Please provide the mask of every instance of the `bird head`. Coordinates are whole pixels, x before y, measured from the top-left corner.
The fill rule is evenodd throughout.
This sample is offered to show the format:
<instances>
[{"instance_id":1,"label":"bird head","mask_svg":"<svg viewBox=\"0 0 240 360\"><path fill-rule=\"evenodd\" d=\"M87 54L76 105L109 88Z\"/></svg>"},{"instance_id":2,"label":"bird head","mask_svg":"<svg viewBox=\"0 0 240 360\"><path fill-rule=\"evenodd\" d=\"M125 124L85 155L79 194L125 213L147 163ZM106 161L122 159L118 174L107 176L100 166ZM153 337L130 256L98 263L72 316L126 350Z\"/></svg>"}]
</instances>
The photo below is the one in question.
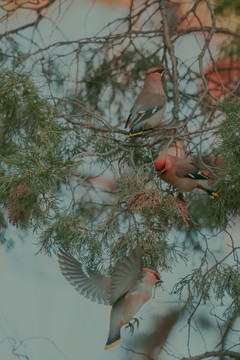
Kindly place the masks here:
<instances>
[{"instance_id":1,"label":"bird head","mask_svg":"<svg viewBox=\"0 0 240 360\"><path fill-rule=\"evenodd\" d=\"M151 281L152 279L153 286L160 286L163 282L160 278L160 277L157 273L150 269L146 268L142 269L149 275L151 276Z\"/></svg>"},{"instance_id":2,"label":"bird head","mask_svg":"<svg viewBox=\"0 0 240 360\"><path fill-rule=\"evenodd\" d=\"M157 172L158 176L159 176L165 173L170 170L171 166L171 163L170 158L171 157L167 156L166 152L161 152L155 162L155 169Z\"/></svg>"},{"instance_id":3,"label":"bird head","mask_svg":"<svg viewBox=\"0 0 240 360\"><path fill-rule=\"evenodd\" d=\"M146 76L151 75L156 75L162 77L166 71L167 71L169 70L163 67L153 67L155 68L151 68L145 72L145 74Z\"/></svg>"}]
</instances>

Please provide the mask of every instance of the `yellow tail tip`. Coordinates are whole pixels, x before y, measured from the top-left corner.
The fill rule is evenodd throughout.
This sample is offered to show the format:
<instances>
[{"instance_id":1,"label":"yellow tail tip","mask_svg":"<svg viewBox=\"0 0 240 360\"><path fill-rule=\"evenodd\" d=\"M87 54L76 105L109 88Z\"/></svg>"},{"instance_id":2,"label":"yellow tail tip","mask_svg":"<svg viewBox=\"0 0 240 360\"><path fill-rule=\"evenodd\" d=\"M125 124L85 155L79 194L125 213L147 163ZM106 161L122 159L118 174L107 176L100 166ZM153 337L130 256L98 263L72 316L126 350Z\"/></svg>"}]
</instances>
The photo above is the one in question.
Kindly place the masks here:
<instances>
[{"instance_id":1,"label":"yellow tail tip","mask_svg":"<svg viewBox=\"0 0 240 360\"><path fill-rule=\"evenodd\" d=\"M209 195L210 198L215 199L215 198L220 197L217 193L213 192L212 192L210 196Z\"/></svg>"},{"instance_id":2,"label":"yellow tail tip","mask_svg":"<svg viewBox=\"0 0 240 360\"><path fill-rule=\"evenodd\" d=\"M127 135L126 134L126 138L134 137L135 136L142 135L143 133L143 131L140 132Z\"/></svg>"},{"instance_id":3,"label":"yellow tail tip","mask_svg":"<svg viewBox=\"0 0 240 360\"><path fill-rule=\"evenodd\" d=\"M105 350L107 350L114 347L119 344L121 343L121 339L118 339L118 340L114 342L111 344L105 346Z\"/></svg>"}]
</instances>

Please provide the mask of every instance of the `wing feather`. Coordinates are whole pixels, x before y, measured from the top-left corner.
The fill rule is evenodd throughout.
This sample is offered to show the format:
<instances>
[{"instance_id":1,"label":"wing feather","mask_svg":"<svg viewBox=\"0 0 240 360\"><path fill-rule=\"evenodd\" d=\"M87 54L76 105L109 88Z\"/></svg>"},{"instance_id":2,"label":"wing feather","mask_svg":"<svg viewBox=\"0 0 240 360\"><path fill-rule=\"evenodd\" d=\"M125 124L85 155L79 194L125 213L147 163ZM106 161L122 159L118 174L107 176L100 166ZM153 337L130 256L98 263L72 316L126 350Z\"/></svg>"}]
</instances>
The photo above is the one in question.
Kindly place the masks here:
<instances>
[{"instance_id":1,"label":"wing feather","mask_svg":"<svg viewBox=\"0 0 240 360\"><path fill-rule=\"evenodd\" d=\"M181 159L182 164L181 168L177 168L176 173L176 175L182 178L190 178L196 180L207 180L211 179L209 176L205 175L199 167L192 163L190 163L186 161L183 160L185 159Z\"/></svg>"},{"instance_id":2,"label":"wing feather","mask_svg":"<svg viewBox=\"0 0 240 360\"><path fill-rule=\"evenodd\" d=\"M109 294L109 304L113 304L124 294L130 291L134 291L134 290L138 285L144 275L142 268L142 260L141 253L139 248L135 248L130 254L130 255L123 260L118 266L116 271L113 276L112 283Z\"/></svg>"},{"instance_id":3,"label":"wing feather","mask_svg":"<svg viewBox=\"0 0 240 360\"><path fill-rule=\"evenodd\" d=\"M163 108L160 106L156 106L144 110L140 110L136 115L136 116L131 122L131 128L132 128L138 123L144 123L149 119L155 114L161 110Z\"/></svg>"},{"instance_id":4,"label":"wing feather","mask_svg":"<svg viewBox=\"0 0 240 360\"><path fill-rule=\"evenodd\" d=\"M88 275L84 272L82 264L78 261L71 255L65 251L59 250L58 256L58 260L61 271L64 277L74 286L77 291L87 298L98 303L107 305L109 304L108 297L111 284L111 279L100 274L90 269L86 269L88 274Z\"/></svg>"},{"instance_id":5,"label":"wing feather","mask_svg":"<svg viewBox=\"0 0 240 360\"><path fill-rule=\"evenodd\" d=\"M131 110L125 125L125 127L129 126L131 128L139 122L139 121L144 122L148 119L152 117L157 112L162 110L166 105L166 96L161 95L163 94L150 93L148 97L147 102L148 106L143 106L140 101L137 100L134 104Z\"/></svg>"}]
</instances>

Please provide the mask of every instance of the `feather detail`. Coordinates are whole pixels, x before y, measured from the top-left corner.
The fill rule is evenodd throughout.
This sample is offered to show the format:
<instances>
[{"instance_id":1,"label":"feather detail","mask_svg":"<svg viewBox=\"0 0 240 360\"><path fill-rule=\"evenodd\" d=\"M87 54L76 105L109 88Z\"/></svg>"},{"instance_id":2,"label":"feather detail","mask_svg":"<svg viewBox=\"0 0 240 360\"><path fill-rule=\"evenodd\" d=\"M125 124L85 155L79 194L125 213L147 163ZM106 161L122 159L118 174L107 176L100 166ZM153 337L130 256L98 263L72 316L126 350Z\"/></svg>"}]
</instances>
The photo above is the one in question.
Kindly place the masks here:
<instances>
[{"instance_id":1,"label":"feather detail","mask_svg":"<svg viewBox=\"0 0 240 360\"><path fill-rule=\"evenodd\" d=\"M118 339L118 340L112 343L105 346L105 350L107 350L114 347L119 344L121 343L121 339Z\"/></svg>"},{"instance_id":2,"label":"feather detail","mask_svg":"<svg viewBox=\"0 0 240 360\"><path fill-rule=\"evenodd\" d=\"M109 290L111 285L111 279L87 268L87 274L83 269L83 267L81 263L77 261L74 257L65 251L59 249L58 258L59 265L62 273L65 278L74 286L77 291L87 298L98 303L107 305L109 304L108 299Z\"/></svg>"}]
</instances>

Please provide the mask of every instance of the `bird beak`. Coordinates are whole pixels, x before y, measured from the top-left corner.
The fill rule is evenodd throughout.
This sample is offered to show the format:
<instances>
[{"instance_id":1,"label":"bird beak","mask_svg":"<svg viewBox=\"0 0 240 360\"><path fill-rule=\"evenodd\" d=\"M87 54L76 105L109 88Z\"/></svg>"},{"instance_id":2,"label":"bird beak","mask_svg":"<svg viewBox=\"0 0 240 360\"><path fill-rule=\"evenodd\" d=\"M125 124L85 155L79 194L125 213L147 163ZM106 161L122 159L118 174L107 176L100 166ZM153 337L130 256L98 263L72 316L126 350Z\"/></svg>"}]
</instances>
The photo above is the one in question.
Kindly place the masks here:
<instances>
[{"instance_id":1,"label":"bird beak","mask_svg":"<svg viewBox=\"0 0 240 360\"><path fill-rule=\"evenodd\" d=\"M165 166L159 170L156 169L158 177L159 176L162 174L166 172L165 167Z\"/></svg>"},{"instance_id":2,"label":"bird beak","mask_svg":"<svg viewBox=\"0 0 240 360\"><path fill-rule=\"evenodd\" d=\"M160 287L163 282L162 280L158 280L155 285L156 287Z\"/></svg>"},{"instance_id":3,"label":"bird beak","mask_svg":"<svg viewBox=\"0 0 240 360\"><path fill-rule=\"evenodd\" d=\"M166 161L163 166L159 169L157 169L155 168L157 172L158 177L159 176L165 172L167 171L166 168Z\"/></svg>"},{"instance_id":4,"label":"bird beak","mask_svg":"<svg viewBox=\"0 0 240 360\"><path fill-rule=\"evenodd\" d=\"M159 171L157 171L157 175L160 176L164 171L164 169L163 169Z\"/></svg>"}]
</instances>

